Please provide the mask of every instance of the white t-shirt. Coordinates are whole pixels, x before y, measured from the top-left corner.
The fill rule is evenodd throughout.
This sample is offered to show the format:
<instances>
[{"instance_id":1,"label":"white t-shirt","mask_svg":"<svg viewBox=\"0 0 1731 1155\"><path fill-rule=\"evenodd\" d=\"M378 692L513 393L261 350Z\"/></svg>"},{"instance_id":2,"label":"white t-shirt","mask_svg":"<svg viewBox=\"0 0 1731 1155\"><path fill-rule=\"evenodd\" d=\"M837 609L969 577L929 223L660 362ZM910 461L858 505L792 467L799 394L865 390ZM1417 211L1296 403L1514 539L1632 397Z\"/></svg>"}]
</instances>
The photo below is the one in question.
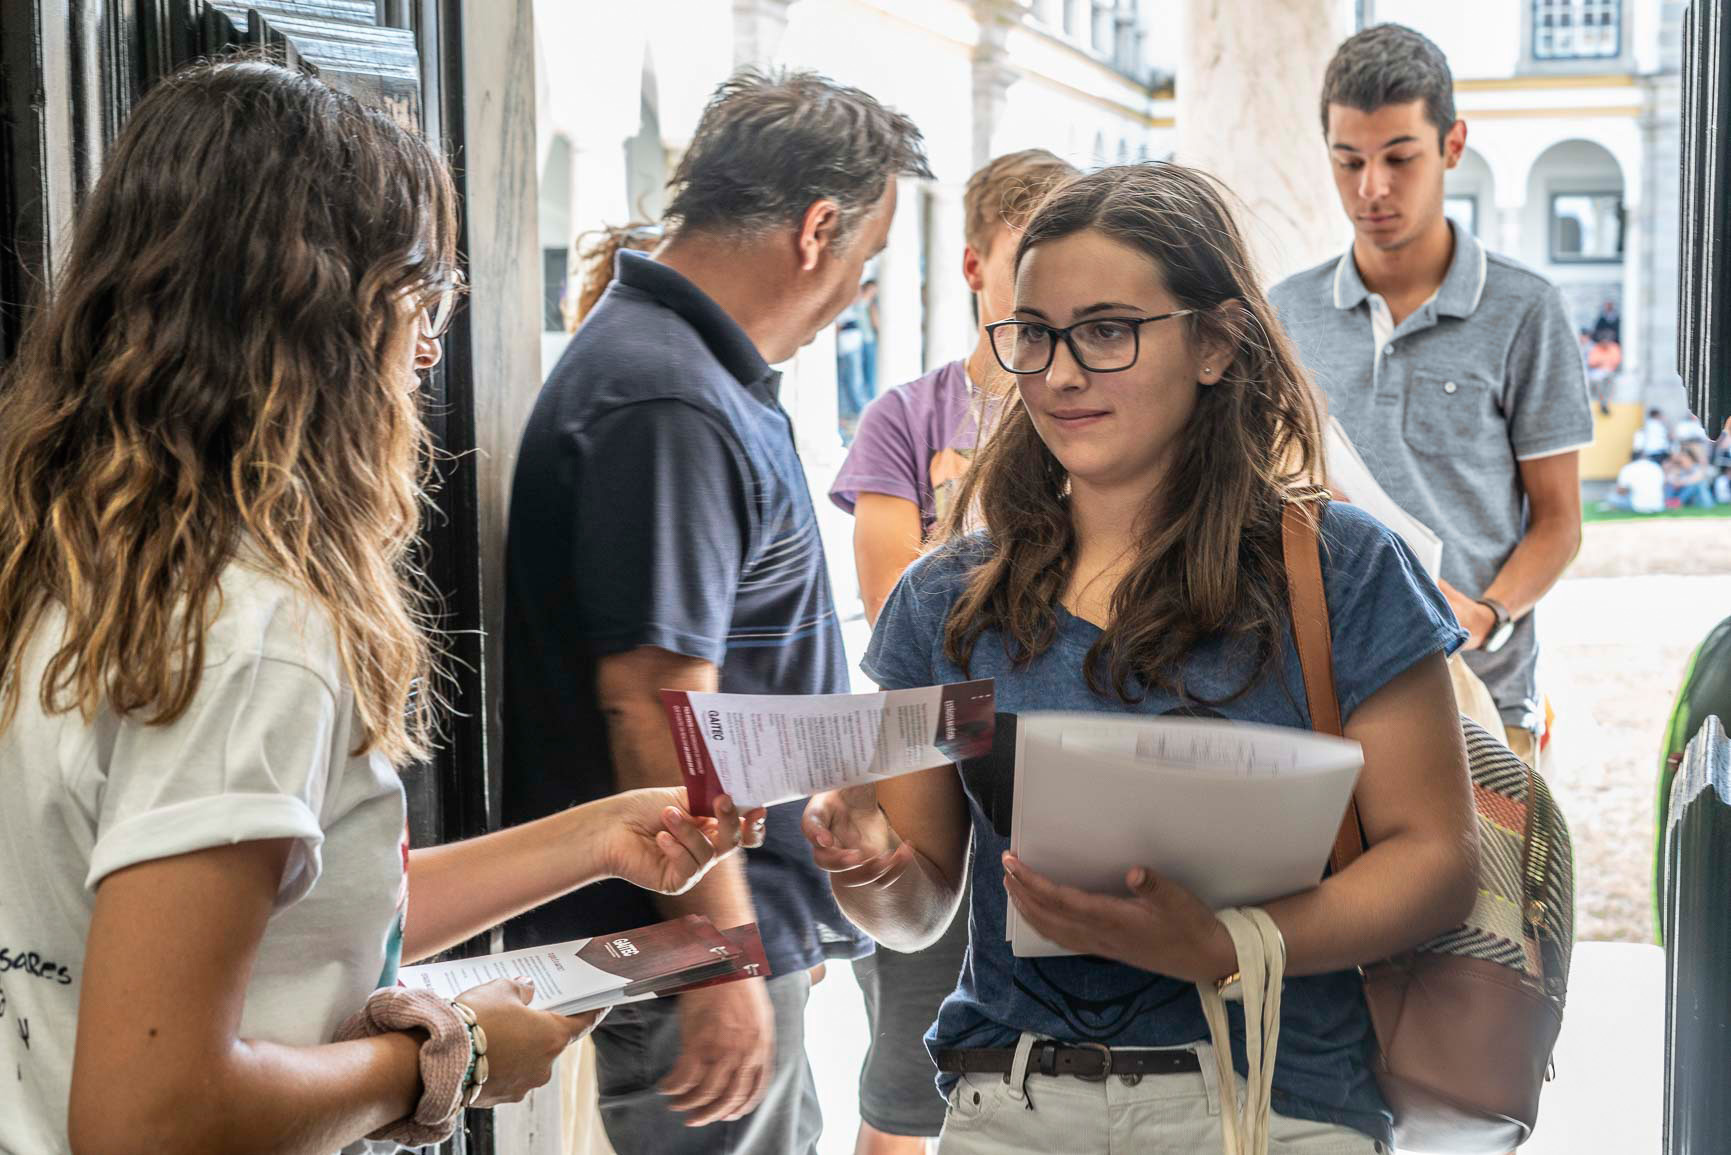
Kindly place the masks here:
<instances>
[{"instance_id":1,"label":"white t-shirt","mask_svg":"<svg viewBox=\"0 0 1731 1155\"><path fill-rule=\"evenodd\" d=\"M381 981L394 982L406 899L406 807L400 777L382 758L350 756L359 725L328 621L312 602L280 582L236 564L223 574L221 613L208 632L205 670L190 710L172 725L153 727L103 711L88 724L76 712L44 716L38 691L44 665L57 646L64 617L46 613L21 664L20 710L0 739L0 1090L0 1154L57 1155L67 1151L66 1117L83 957L96 885L108 874L138 863L216 846L273 837L296 840L246 994L240 1036L298 1046L324 1042Z\"/></svg>"},{"instance_id":2,"label":"white t-shirt","mask_svg":"<svg viewBox=\"0 0 1731 1155\"><path fill-rule=\"evenodd\" d=\"M1670 437L1663 421L1657 418L1647 418L1636 437L1636 452L1648 454L1661 454L1667 452L1670 446Z\"/></svg>"},{"instance_id":3,"label":"white t-shirt","mask_svg":"<svg viewBox=\"0 0 1731 1155\"><path fill-rule=\"evenodd\" d=\"M1663 468L1653 460L1642 458L1628 463L1620 469L1616 482L1618 489L1628 489L1631 511L1638 513L1659 513L1665 509L1665 481Z\"/></svg>"}]
</instances>

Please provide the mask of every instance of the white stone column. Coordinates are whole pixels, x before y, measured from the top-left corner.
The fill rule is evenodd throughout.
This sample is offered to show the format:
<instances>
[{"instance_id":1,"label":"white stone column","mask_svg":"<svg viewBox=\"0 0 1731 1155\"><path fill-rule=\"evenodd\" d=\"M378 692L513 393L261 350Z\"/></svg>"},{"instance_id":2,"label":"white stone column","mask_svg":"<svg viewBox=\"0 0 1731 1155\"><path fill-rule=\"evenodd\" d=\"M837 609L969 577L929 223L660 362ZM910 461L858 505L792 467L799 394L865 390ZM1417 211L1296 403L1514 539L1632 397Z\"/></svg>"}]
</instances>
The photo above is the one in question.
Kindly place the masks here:
<instances>
[{"instance_id":1,"label":"white stone column","mask_svg":"<svg viewBox=\"0 0 1731 1155\"><path fill-rule=\"evenodd\" d=\"M1500 234L1486 234L1487 238L1497 237L1496 242L1490 247L1506 256L1516 259L1521 259L1523 239L1522 232L1525 213L1525 201L1504 202L1499 196L1496 207L1500 225Z\"/></svg>"},{"instance_id":2,"label":"white stone column","mask_svg":"<svg viewBox=\"0 0 1731 1155\"><path fill-rule=\"evenodd\" d=\"M1642 207L1636 198L1625 199L1625 224L1623 266L1621 345L1622 359L1616 401L1639 400L1641 382L1649 379L1650 373L1646 360L1646 314L1648 299L1646 283L1648 235ZM1626 189L1635 187L1632 181L1626 183Z\"/></svg>"},{"instance_id":3,"label":"white stone column","mask_svg":"<svg viewBox=\"0 0 1731 1155\"><path fill-rule=\"evenodd\" d=\"M523 63L533 59L535 23L531 0L464 0L462 62L465 153L462 159L467 178L468 273L473 290L468 301L477 452L473 459L478 506L486 724L491 799L499 799L501 732L498 696L502 666L504 542L510 490L521 430L540 387L540 263L538 251L534 72ZM511 1155L558 1155L560 1108L556 1087L533 1092L525 1101L499 1108L494 1117L499 1151Z\"/></svg>"},{"instance_id":4,"label":"white stone column","mask_svg":"<svg viewBox=\"0 0 1731 1155\"><path fill-rule=\"evenodd\" d=\"M928 370L965 356L972 350L977 334L972 311L972 296L960 271L966 242L962 189L952 185L937 185L929 188L930 206L927 217L926 260L927 271L924 368Z\"/></svg>"},{"instance_id":5,"label":"white stone column","mask_svg":"<svg viewBox=\"0 0 1731 1155\"><path fill-rule=\"evenodd\" d=\"M803 465L824 548L835 603L844 622L860 612L857 576L852 547L853 519L828 500L828 489L838 473L845 454L838 427L836 327L829 326L820 331L812 343L799 350L793 359L779 367L783 373L781 401L793 427L795 443Z\"/></svg>"},{"instance_id":6,"label":"white stone column","mask_svg":"<svg viewBox=\"0 0 1731 1155\"><path fill-rule=\"evenodd\" d=\"M788 9L794 0L734 0L735 67L766 67L777 62L788 21Z\"/></svg>"},{"instance_id":7,"label":"white stone column","mask_svg":"<svg viewBox=\"0 0 1731 1155\"><path fill-rule=\"evenodd\" d=\"M972 166L976 169L987 163L996 154L995 139L1006 107L1008 90L1022 75L1009 61L1006 45L1009 32L1023 18L1020 0L974 0L973 10L978 32L978 39L972 54L973 83Z\"/></svg>"},{"instance_id":8,"label":"white stone column","mask_svg":"<svg viewBox=\"0 0 1731 1155\"><path fill-rule=\"evenodd\" d=\"M1326 63L1349 30L1336 0L1188 0L1181 23L1182 51L1176 82L1179 161L1206 170L1222 180L1243 202L1239 217L1266 285L1342 250L1350 234L1332 184L1316 111Z\"/></svg>"},{"instance_id":9,"label":"white stone column","mask_svg":"<svg viewBox=\"0 0 1731 1155\"><path fill-rule=\"evenodd\" d=\"M879 390L916 378L923 373L924 309L921 271L923 203L921 181L901 177L898 188L897 209L878 268L880 326L876 358L876 373Z\"/></svg>"}]
</instances>

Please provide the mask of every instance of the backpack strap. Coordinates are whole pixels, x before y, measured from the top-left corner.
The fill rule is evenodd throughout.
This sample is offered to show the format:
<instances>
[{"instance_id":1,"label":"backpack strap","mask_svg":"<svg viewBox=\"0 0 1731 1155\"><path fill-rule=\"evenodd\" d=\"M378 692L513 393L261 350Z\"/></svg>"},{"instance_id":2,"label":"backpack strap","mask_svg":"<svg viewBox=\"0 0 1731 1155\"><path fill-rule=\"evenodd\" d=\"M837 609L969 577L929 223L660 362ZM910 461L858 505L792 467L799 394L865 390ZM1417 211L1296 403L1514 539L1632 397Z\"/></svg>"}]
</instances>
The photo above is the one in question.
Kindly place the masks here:
<instances>
[{"instance_id":1,"label":"backpack strap","mask_svg":"<svg viewBox=\"0 0 1731 1155\"><path fill-rule=\"evenodd\" d=\"M1313 730L1343 737L1343 729L1334 681L1331 632L1320 558L1320 542L1317 525L1322 500L1309 498L1289 498L1283 510L1282 540L1292 629L1298 651ZM1340 873L1362 853L1366 845L1354 797L1350 798L1330 859L1333 872Z\"/></svg>"}]
</instances>

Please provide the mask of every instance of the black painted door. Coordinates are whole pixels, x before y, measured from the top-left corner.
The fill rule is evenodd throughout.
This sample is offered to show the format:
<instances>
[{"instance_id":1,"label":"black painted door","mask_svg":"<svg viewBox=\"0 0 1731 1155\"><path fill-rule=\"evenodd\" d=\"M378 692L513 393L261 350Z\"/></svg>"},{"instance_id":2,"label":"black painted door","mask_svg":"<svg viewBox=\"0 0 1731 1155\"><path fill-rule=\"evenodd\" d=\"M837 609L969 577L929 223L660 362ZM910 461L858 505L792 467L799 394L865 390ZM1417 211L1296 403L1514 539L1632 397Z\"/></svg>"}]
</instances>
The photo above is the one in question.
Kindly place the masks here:
<instances>
[{"instance_id":1,"label":"black painted door","mask_svg":"<svg viewBox=\"0 0 1731 1155\"><path fill-rule=\"evenodd\" d=\"M1731 413L1731 6L1720 0L1694 0L1685 16L1681 177L1682 218L1680 268L1682 314L1679 329L1679 368L1684 378L1692 408L1714 434Z\"/></svg>"}]
</instances>

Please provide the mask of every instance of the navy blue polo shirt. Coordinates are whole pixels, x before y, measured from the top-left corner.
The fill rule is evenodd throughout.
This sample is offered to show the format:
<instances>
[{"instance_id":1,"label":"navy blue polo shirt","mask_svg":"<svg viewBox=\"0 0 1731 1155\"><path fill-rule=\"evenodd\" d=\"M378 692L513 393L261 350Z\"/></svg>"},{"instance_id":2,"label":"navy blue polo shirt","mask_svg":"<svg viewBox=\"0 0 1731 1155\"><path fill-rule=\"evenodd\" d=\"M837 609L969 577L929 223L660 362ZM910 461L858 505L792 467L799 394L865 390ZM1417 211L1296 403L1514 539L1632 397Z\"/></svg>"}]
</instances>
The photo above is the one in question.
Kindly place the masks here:
<instances>
[{"instance_id":1,"label":"navy blue polo shirt","mask_svg":"<svg viewBox=\"0 0 1731 1155\"><path fill-rule=\"evenodd\" d=\"M538 397L521 443L511 502L506 566L503 818L512 825L616 792L607 725L596 694L597 659L647 645L717 665L722 692L766 694L843 693L849 689L843 645L812 501L774 373L743 330L691 281L645 255L625 251L618 258L617 279L572 340ZM765 847L748 853L747 874L769 962L777 975L865 952L868 940L841 915L799 829L802 803L771 809ZM610 932L662 919L653 896L616 880L582 889L509 923L506 940L514 948Z\"/></svg>"}]
</instances>

